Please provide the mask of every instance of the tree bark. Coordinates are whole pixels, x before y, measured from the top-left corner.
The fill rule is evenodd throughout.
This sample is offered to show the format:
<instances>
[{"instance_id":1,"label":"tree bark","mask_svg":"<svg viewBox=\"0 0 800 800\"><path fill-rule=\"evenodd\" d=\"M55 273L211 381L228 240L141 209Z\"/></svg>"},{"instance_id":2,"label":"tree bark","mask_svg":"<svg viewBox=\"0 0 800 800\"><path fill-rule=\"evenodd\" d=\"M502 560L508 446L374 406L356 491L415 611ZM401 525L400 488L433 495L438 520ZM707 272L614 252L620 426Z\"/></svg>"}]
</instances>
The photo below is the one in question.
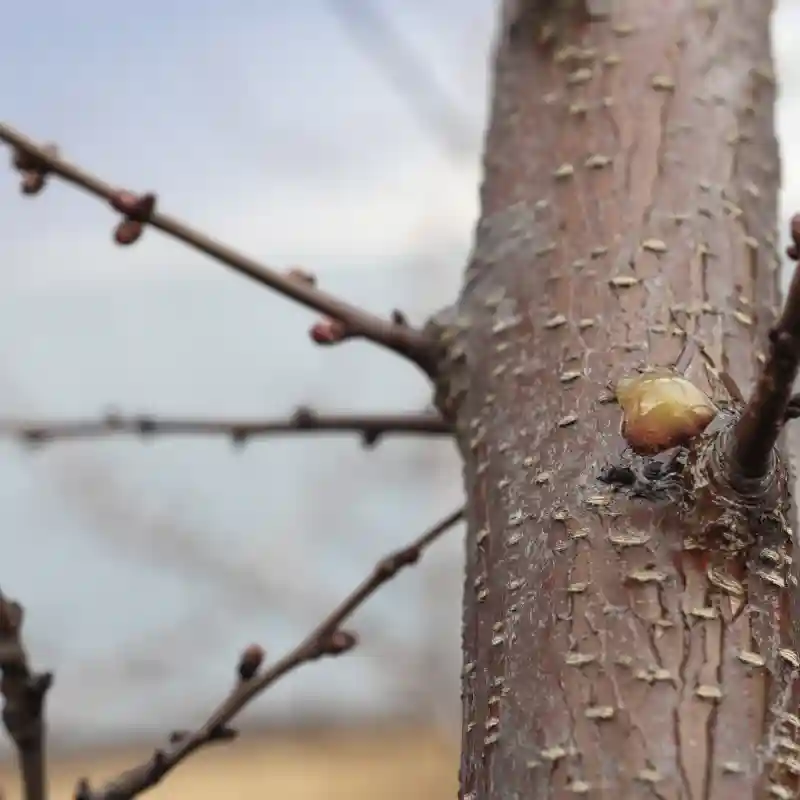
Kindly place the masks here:
<instances>
[{"instance_id":1,"label":"tree bark","mask_svg":"<svg viewBox=\"0 0 800 800\"><path fill-rule=\"evenodd\" d=\"M698 549L674 505L613 492L596 478L623 451L619 407L603 402L608 384L641 365L672 365L692 338L748 393L763 357L767 331L778 315L780 258L776 228L779 160L773 125L775 86L769 32L772 3L749 0L618 0L608 16L597 14L599 3L520 1L506 4L496 44L491 117L485 148L481 219L458 305L436 321L446 348L446 378L439 387L438 404L454 419L464 460L469 522L463 625L463 735L460 780L462 798L686 798L796 797L794 755L798 733L785 713L778 724L769 716L776 666L760 653L749 601L709 577L709 555ZM702 358L693 358L689 377L702 380ZM777 629L781 617L775 608L765 624ZM782 709L797 712L783 696Z\"/></svg>"}]
</instances>

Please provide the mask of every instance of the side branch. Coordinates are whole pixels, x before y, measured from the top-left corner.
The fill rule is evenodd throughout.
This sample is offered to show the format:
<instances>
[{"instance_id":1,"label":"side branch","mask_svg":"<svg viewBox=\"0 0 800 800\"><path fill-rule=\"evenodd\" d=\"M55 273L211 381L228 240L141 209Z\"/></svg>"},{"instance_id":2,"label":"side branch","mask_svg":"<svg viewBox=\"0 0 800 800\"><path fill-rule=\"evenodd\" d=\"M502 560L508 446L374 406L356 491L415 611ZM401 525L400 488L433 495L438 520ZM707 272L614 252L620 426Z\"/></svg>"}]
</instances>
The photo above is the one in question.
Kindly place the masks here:
<instances>
[{"instance_id":1,"label":"side branch","mask_svg":"<svg viewBox=\"0 0 800 800\"><path fill-rule=\"evenodd\" d=\"M155 210L156 196L152 193L140 195L114 187L87 171L60 158L54 146L40 146L7 124L0 123L0 140L11 146L14 152L13 165L22 175L22 192L35 195L43 188L49 175L54 173L65 181L107 201L123 218L115 232L115 241L121 245L130 245L139 239L145 226L150 225L257 282L325 315L327 319L315 325L311 331L312 338L319 344L329 345L353 338L368 339L387 348L417 364L429 377L434 378L436 369L436 343L421 331L410 327L401 312L394 312L391 320L385 320L316 288L313 276L299 270L282 273L258 262L175 219Z\"/></svg>"},{"instance_id":2,"label":"side branch","mask_svg":"<svg viewBox=\"0 0 800 800\"><path fill-rule=\"evenodd\" d=\"M800 268L795 268L781 317L769 332L769 352L753 392L742 415L735 425L727 453L734 483L737 475L746 482L758 481L767 475L771 465L771 454L786 421L794 416L792 388L800 367ZM793 261L800 260L800 214L793 216L791 223L792 244L786 252Z\"/></svg>"},{"instance_id":3,"label":"side branch","mask_svg":"<svg viewBox=\"0 0 800 800\"><path fill-rule=\"evenodd\" d=\"M220 436L230 438L235 445L242 445L254 437L312 433L352 433L359 434L365 447L373 447L384 435L453 436L453 426L434 413L383 414L366 415L354 414L320 414L310 408L300 407L289 418L264 420L184 418L109 413L100 418L53 421L0 420L0 437L15 437L31 445L44 444L55 440L93 438L118 434L136 435L145 438L154 436L179 435Z\"/></svg>"},{"instance_id":4,"label":"side branch","mask_svg":"<svg viewBox=\"0 0 800 800\"><path fill-rule=\"evenodd\" d=\"M0 688L4 701L2 716L4 725L16 748L23 783L25 800L44 800L47 796L46 776L44 702L46 693L52 683L52 673L34 673L30 669L21 636L24 612L20 605L0 594Z\"/></svg>"},{"instance_id":5,"label":"side branch","mask_svg":"<svg viewBox=\"0 0 800 800\"><path fill-rule=\"evenodd\" d=\"M236 735L228 726L240 711L267 688L293 669L324 656L342 654L356 645L356 637L340 627L367 599L405 567L417 562L427 547L463 518L464 510L459 508L407 546L380 560L369 575L293 650L266 669L260 670L266 654L258 645L251 645L241 653L237 672L238 679L228 695L199 728L192 732L177 732L172 735L170 748L156 750L148 761L127 771L98 789L92 789L85 779L80 782L75 796L76 800L129 800L160 782L164 777L195 751L212 742L231 738Z\"/></svg>"}]
</instances>

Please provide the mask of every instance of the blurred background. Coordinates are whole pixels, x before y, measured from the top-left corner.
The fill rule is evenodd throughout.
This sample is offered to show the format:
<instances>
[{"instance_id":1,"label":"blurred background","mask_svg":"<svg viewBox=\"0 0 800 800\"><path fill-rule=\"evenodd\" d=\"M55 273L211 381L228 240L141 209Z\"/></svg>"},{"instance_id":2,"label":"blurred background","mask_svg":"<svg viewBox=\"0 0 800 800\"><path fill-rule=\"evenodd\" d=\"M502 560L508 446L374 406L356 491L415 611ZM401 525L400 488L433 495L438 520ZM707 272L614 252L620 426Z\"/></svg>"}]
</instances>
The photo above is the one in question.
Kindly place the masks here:
<instances>
[{"instance_id":1,"label":"blurred background","mask_svg":"<svg viewBox=\"0 0 800 800\"><path fill-rule=\"evenodd\" d=\"M476 217L490 46L498 3L488 0L303 0L285 4L249 1L122 4L33 0L6 10L0 34L1 118L37 139L58 141L64 155L116 184L158 192L162 209L278 268L299 265L315 270L323 287L381 314L402 307L416 323L456 296ZM198 724L231 684L240 648L255 640L277 656L294 644L388 552L458 505L462 495L457 454L445 440L388 439L369 452L352 436L253 439L242 451L221 438L108 439L54 444L33 452L15 443L0 443L0 587L27 607L27 641L35 666L56 670L56 684L48 699L56 781L66 798L77 775L103 776L145 754L171 730ZM151 230L135 248L117 249L110 241L114 220L103 205L55 181L35 201L19 196L14 173L0 171L0 417L85 417L115 410L173 415L276 417L306 403L321 411L416 411L429 401L428 387L413 368L364 343L319 350L306 337L313 315ZM363 644L346 657L305 666L276 685L242 717L243 743L209 750L172 775L153 796L251 796L254 790L284 798L440 796L455 791L459 726L461 529L434 546L422 564L387 586L352 620ZM791 36L800 24L800 2L782 0L773 21L781 90L778 119L784 145L783 219L800 204L800 149L788 135L800 115L800 64ZM7 799L19 794L8 760L0 778Z\"/></svg>"}]
</instances>

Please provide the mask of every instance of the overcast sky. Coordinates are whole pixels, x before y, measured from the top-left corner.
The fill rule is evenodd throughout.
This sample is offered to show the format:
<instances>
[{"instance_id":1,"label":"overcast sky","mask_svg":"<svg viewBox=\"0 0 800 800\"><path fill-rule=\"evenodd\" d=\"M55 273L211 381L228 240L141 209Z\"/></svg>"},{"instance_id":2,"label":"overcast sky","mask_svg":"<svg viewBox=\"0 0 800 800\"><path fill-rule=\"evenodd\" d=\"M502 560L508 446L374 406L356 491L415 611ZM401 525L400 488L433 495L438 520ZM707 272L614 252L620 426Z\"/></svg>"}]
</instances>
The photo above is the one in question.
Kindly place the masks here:
<instances>
[{"instance_id":1,"label":"overcast sky","mask_svg":"<svg viewBox=\"0 0 800 800\"><path fill-rule=\"evenodd\" d=\"M447 96L453 112L436 129L361 45L360 27L346 24L341 10L360 3L330 0L169 4L143 0L133 7L98 1L29 0L5 10L0 35L1 118L40 140L56 139L68 157L122 186L158 190L163 209L277 266L300 263L314 268L329 287L382 313L399 304L419 318L454 295L477 213L477 184L493 6L489 0L360 0L378 6L430 75L431 87ZM275 653L288 646L391 545L398 545L458 500L460 472L447 444L390 443L367 455L353 442L258 442L240 455L221 442L183 441L146 445L121 441L58 446L36 455L0 446L0 527L6 542L0 586L27 603L33 653L59 674L52 699L55 734L108 735L192 724L228 682L238 646L257 638ZM412 409L426 402L426 386L410 369L363 345L316 351L304 336L312 316L152 231L134 248L121 250L109 244L113 219L101 204L55 182L36 200L19 198L11 173L0 173L0 414L93 414L108 406L175 413L282 414L300 402L336 409ZM453 536L434 557L431 569L399 582L364 615L365 655L312 667L286 680L258 707L268 715L425 704L425 640L455 687L460 590L458 538ZM783 0L774 21L782 91L779 111L786 209L800 205L800 149L792 134L800 119L800 60L791 33L800 29L800 3Z\"/></svg>"}]
</instances>

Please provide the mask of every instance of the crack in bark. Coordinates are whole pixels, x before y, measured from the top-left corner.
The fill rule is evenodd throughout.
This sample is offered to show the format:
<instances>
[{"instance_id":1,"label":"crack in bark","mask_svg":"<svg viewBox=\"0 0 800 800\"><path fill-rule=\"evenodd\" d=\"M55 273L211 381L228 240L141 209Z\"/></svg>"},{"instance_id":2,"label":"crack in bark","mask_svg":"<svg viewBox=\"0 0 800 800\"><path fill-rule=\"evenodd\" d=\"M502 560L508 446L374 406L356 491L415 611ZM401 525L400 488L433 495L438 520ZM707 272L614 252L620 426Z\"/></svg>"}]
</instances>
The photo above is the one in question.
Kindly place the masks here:
<instances>
[{"instance_id":1,"label":"crack in bark","mask_svg":"<svg viewBox=\"0 0 800 800\"><path fill-rule=\"evenodd\" d=\"M676 700L673 710L673 731L676 747L676 762L680 783L687 800L691 800L692 794L687 768L684 756L684 749L687 743L683 742L681 727L681 716L686 698L687 684L687 673L690 655L691 624L683 608L679 606L679 611L682 631L681 640L682 646L681 657L676 678L678 682L676 689ZM679 556L676 565L678 578L681 583L681 595L684 595L687 589L687 582L682 560Z\"/></svg>"},{"instance_id":2,"label":"crack in bark","mask_svg":"<svg viewBox=\"0 0 800 800\"><path fill-rule=\"evenodd\" d=\"M669 152L668 139L668 125L674 100L675 91L665 94L659 114L658 141L655 160L656 166L656 172L652 180L652 188L650 201L645 207L641 215L639 229L646 230L651 221L653 212L657 204L658 187L661 185L666 166L666 158ZM670 60L671 67L676 67L676 60L673 56Z\"/></svg>"},{"instance_id":3,"label":"crack in bark","mask_svg":"<svg viewBox=\"0 0 800 800\"><path fill-rule=\"evenodd\" d=\"M703 789L703 800L711 800L716 753L716 726L719 710L719 703L714 702L706 722L706 743L707 751ZM723 672L725 645L726 622L721 616L719 620L718 663L715 671L718 687L724 687ZM708 640L708 626L704 630L704 635Z\"/></svg>"}]
</instances>

